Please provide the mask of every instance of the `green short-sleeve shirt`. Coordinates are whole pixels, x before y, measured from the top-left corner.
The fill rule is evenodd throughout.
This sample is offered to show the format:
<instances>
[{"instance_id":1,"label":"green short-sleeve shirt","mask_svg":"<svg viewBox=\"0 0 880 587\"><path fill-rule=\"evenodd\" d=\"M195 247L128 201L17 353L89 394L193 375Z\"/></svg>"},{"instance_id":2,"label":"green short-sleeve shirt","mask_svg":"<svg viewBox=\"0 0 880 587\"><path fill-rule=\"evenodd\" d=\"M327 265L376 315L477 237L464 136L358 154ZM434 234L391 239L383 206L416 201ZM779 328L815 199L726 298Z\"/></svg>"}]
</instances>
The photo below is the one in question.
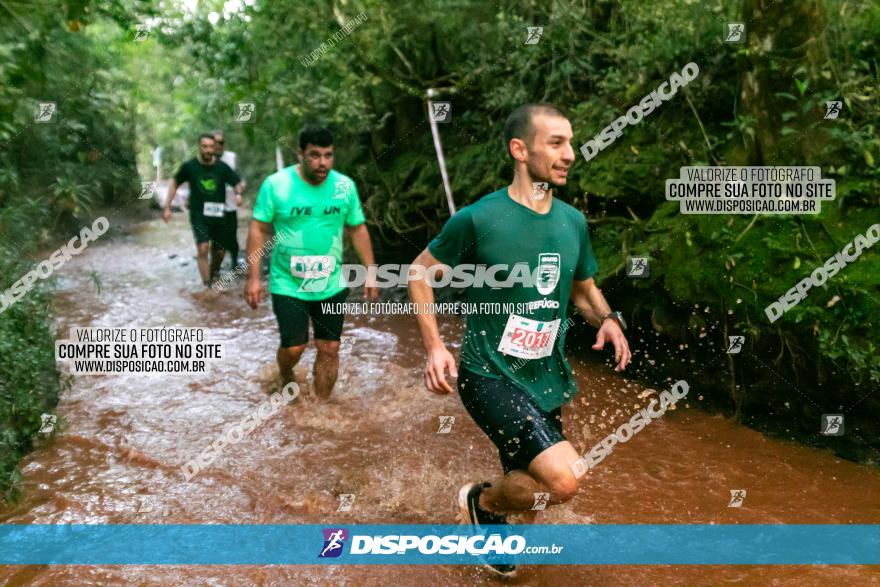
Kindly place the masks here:
<instances>
[{"instance_id":1,"label":"green short-sleeve shirt","mask_svg":"<svg viewBox=\"0 0 880 587\"><path fill-rule=\"evenodd\" d=\"M540 214L514 201L503 188L462 209L447 222L440 234L431 241L427 249L435 258L447 265L506 265L508 269L494 272L495 278L502 282L511 275L514 265L526 263L530 274L536 277L534 286L517 283L506 287L494 288L488 286L467 288L467 303L469 308L491 307L485 304L501 305L502 312L468 312L460 364L471 371L489 377L510 380L528 392L543 411L550 411L571 400L577 390L564 351L566 313L572 282L588 279L599 270L591 245L585 215L571 205L554 198L549 213ZM499 349L505 329L510 325L511 341L520 336L530 344L541 336L540 325L537 333L526 334L524 330L517 331L516 321L520 318L545 323L560 320L554 345L549 356L530 359L509 355Z\"/></svg>"},{"instance_id":2,"label":"green short-sleeve shirt","mask_svg":"<svg viewBox=\"0 0 880 587\"><path fill-rule=\"evenodd\" d=\"M275 294L285 295L308 301L324 300L345 289L340 283L343 246L343 227L363 224L365 219L354 180L332 169L321 185L313 186L301 178L296 165L284 169L268 177L263 183L258 194L253 214L255 220L273 224L276 242L272 251L270 279L270 290Z\"/></svg>"}]
</instances>

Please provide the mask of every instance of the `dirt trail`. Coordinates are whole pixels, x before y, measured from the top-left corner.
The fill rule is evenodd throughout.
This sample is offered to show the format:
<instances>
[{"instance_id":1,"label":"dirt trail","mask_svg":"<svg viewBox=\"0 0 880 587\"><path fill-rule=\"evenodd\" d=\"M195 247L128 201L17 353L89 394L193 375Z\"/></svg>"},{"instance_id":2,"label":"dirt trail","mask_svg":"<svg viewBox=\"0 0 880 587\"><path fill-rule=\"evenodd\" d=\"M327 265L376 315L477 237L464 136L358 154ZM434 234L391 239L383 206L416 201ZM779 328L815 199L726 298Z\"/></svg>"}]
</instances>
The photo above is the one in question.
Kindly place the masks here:
<instances>
[{"instance_id":1,"label":"dirt trail","mask_svg":"<svg viewBox=\"0 0 880 587\"><path fill-rule=\"evenodd\" d=\"M421 386L422 353L412 317L360 316L347 319L345 333L357 339L342 361L340 382L329 405L303 401L281 410L188 483L179 469L229 426L251 412L274 386L275 321L268 304L253 312L242 302L240 282L218 296L199 287L189 227L182 213L168 227L155 220L134 223L126 234L94 244L65 267L56 301L58 334L73 326L199 326L226 343L228 357L204 374L79 376L57 408L65 427L55 441L29 455L22 464L25 498L0 513L4 523L454 523L453 494L462 483L494 476L499 470L494 448L470 420L456 397L434 397ZM588 477L578 498L545 514L546 523L880 523L880 472L789 442L775 440L697 409L699 390L692 389L685 403L618 448ZM140 585L466 585L495 582L479 568L459 566L369 567L41 566L0 568L0 580L8 584L63 585L135 584ZM869 567L621 567L536 567L524 568L514 585L700 585L736 582L747 585L879 584L877 573ZM580 450L592 445L650 399L637 397L645 390L613 374L610 368L573 361L582 394L564 411L567 435ZM454 316L441 319L445 339L454 340L462 329ZM731 488L748 490L741 508L727 508ZM355 494L353 511L337 512L339 494ZM438 418L456 416L452 434L437 434ZM315 350L309 349L302 364L311 366Z\"/></svg>"}]
</instances>

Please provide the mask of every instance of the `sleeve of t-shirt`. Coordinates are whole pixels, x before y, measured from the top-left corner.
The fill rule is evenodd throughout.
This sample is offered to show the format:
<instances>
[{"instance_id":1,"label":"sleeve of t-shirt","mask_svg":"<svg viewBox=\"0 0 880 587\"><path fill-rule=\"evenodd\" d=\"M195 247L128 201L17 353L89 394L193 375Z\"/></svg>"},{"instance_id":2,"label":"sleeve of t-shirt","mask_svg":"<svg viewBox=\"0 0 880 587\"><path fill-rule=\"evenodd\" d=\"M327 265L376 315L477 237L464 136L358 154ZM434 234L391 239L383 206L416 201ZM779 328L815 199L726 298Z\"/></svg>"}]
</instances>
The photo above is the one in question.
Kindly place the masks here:
<instances>
[{"instance_id":1,"label":"sleeve of t-shirt","mask_svg":"<svg viewBox=\"0 0 880 587\"><path fill-rule=\"evenodd\" d=\"M262 184L257 197L252 216L256 220L267 223L273 222L275 214L275 195L272 183L267 178Z\"/></svg>"},{"instance_id":2,"label":"sleeve of t-shirt","mask_svg":"<svg viewBox=\"0 0 880 587\"><path fill-rule=\"evenodd\" d=\"M189 176L186 165L182 164L178 169L175 174L173 178L176 184L179 186L189 181Z\"/></svg>"},{"instance_id":3,"label":"sleeve of t-shirt","mask_svg":"<svg viewBox=\"0 0 880 587\"><path fill-rule=\"evenodd\" d=\"M574 280L581 281L588 279L598 272L598 264L593 251L589 234L588 225L584 216L580 214L580 249L577 264L575 269Z\"/></svg>"},{"instance_id":4,"label":"sleeve of t-shirt","mask_svg":"<svg viewBox=\"0 0 880 587\"><path fill-rule=\"evenodd\" d=\"M349 188L347 196L349 204L348 211L345 220L345 224L348 226L357 226L365 222L365 216L363 212L357 189L354 181L349 181Z\"/></svg>"},{"instance_id":5,"label":"sleeve of t-shirt","mask_svg":"<svg viewBox=\"0 0 880 587\"><path fill-rule=\"evenodd\" d=\"M228 165L224 164L226 168L224 171L225 173L225 180L227 184L234 186L240 183L241 179L239 175Z\"/></svg>"},{"instance_id":6,"label":"sleeve of t-shirt","mask_svg":"<svg viewBox=\"0 0 880 587\"><path fill-rule=\"evenodd\" d=\"M470 212L466 209L462 209L448 220L441 231L428 245L428 251L437 259L446 265L453 266L457 265L468 259L475 253L477 241Z\"/></svg>"}]
</instances>

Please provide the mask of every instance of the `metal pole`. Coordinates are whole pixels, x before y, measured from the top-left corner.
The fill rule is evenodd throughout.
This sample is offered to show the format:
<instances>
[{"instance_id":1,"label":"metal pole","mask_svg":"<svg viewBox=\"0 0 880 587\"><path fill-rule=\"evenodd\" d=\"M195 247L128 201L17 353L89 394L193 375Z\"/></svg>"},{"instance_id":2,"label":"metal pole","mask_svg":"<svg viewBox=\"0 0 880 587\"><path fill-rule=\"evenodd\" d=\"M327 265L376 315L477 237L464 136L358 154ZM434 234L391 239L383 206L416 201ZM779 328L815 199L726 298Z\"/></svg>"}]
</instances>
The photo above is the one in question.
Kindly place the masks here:
<instances>
[{"instance_id":1,"label":"metal pole","mask_svg":"<svg viewBox=\"0 0 880 587\"><path fill-rule=\"evenodd\" d=\"M429 122L432 134L439 165L448 204L450 215L454 215L456 210L449 182L441 143L438 129L433 114L433 103L431 99L435 94L435 90L432 88L427 89L427 102Z\"/></svg>"},{"instance_id":2,"label":"metal pole","mask_svg":"<svg viewBox=\"0 0 880 587\"><path fill-rule=\"evenodd\" d=\"M275 151L276 165L277 171L281 171L284 167L283 158L280 147L276 142Z\"/></svg>"},{"instance_id":3,"label":"metal pole","mask_svg":"<svg viewBox=\"0 0 880 587\"><path fill-rule=\"evenodd\" d=\"M156 146L152 153L153 163L156 169L156 183L157 185L161 184L162 180L161 171L161 154L162 150L160 146Z\"/></svg>"}]
</instances>

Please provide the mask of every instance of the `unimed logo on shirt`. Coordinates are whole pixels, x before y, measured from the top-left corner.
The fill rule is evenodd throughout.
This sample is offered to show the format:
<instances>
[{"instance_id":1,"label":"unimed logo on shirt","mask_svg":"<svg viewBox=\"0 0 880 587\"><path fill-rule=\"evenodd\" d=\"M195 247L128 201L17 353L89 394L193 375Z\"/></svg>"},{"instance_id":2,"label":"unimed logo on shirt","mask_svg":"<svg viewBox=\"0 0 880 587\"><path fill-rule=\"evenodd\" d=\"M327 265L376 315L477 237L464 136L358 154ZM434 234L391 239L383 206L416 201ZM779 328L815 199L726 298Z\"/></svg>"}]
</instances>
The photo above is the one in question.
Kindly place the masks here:
<instances>
[{"instance_id":1,"label":"unimed logo on shirt","mask_svg":"<svg viewBox=\"0 0 880 587\"><path fill-rule=\"evenodd\" d=\"M542 253L539 255L538 268L538 278L536 286L538 291L542 295L546 295L552 292L555 288L559 280L561 260L560 254L556 253Z\"/></svg>"}]
</instances>

